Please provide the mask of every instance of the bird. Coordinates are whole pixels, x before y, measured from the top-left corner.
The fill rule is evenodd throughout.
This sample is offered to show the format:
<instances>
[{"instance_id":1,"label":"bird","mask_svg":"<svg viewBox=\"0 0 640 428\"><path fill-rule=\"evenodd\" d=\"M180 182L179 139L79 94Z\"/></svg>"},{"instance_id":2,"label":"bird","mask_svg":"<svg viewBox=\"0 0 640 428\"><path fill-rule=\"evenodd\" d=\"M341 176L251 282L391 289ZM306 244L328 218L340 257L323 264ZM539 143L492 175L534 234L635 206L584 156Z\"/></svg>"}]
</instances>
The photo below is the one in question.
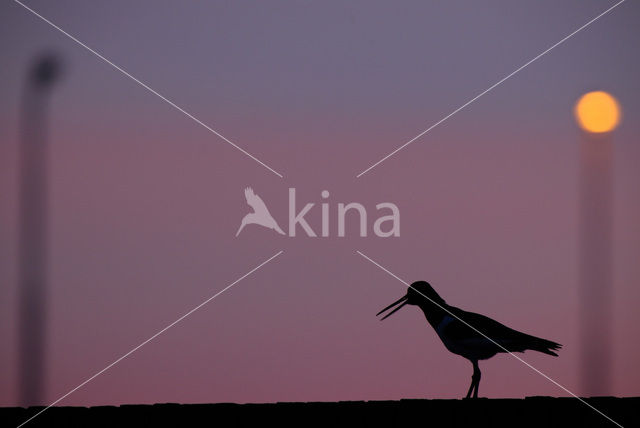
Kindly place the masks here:
<instances>
[{"instance_id":1,"label":"bird","mask_svg":"<svg viewBox=\"0 0 640 428\"><path fill-rule=\"evenodd\" d=\"M262 199L255 193L251 187L247 187L244 192L247 203L254 211L245 215L235 236L237 237L246 224L257 224L274 230L280 234L284 235L284 233L270 213Z\"/></svg>"},{"instance_id":2,"label":"bird","mask_svg":"<svg viewBox=\"0 0 640 428\"><path fill-rule=\"evenodd\" d=\"M499 353L523 352L527 350L533 350L553 356L559 355L555 352L563 346L558 343L526 334L510 328L484 315L466 311L449 305L438 294L427 281L416 281L410 285L405 296L386 307L375 315L378 316L397 305L393 310L380 319L384 320L407 304L418 306L424 313L428 322L436 332L446 348L451 352L465 358L471 362L473 366L472 381L465 398L477 398L481 374L478 361L488 359Z\"/></svg>"}]
</instances>

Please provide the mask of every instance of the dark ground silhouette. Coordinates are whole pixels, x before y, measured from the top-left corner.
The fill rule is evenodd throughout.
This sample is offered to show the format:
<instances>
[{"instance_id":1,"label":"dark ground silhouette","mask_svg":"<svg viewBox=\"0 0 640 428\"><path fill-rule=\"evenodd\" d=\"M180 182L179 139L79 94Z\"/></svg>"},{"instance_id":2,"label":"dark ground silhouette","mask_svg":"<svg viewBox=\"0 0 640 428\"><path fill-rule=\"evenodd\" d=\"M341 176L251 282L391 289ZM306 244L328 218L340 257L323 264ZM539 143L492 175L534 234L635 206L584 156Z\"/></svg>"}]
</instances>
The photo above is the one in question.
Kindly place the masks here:
<instances>
[{"instance_id":1,"label":"dark ground silhouette","mask_svg":"<svg viewBox=\"0 0 640 428\"><path fill-rule=\"evenodd\" d=\"M83 407L53 407L28 423L24 427L86 427L211 426L294 426L397 427L422 426L454 428L459 427L615 427L616 425L575 398L529 397L524 399L418 400L326 402L255 404L168 404ZM617 398L613 397L596 397L584 399L590 404L624 427L640 426L640 397ZM43 408L0 408L0 424L4 427L16 427Z\"/></svg>"}]
</instances>

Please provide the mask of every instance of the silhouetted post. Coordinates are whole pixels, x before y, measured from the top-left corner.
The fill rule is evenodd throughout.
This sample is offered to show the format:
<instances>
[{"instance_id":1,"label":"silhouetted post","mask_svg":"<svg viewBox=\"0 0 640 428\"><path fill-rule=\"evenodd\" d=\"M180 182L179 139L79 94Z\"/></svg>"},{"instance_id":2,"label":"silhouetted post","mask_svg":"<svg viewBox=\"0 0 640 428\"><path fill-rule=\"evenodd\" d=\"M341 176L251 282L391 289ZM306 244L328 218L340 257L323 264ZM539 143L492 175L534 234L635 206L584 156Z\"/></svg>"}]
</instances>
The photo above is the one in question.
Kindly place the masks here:
<instances>
[{"instance_id":1,"label":"silhouetted post","mask_svg":"<svg viewBox=\"0 0 640 428\"><path fill-rule=\"evenodd\" d=\"M588 396L609 394L611 334L612 238L612 165L613 159L612 132L619 120L619 107L614 98L607 93L598 91L589 93L583 96L576 106L576 115L581 128L581 203L580 278L580 322L582 394Z\"/></svg>"},{"instance_id":2,"label":"silhouetted post","mask_svg":"<svg viewBox=\"0 0 640 428\"><path fill-rule=\"evenodd\" d=\"M609 382L611 318L611 278L612 188L612 142L609 135L584 135L581 143L582 169L582 225L580 294L581 292L581 337L583 361L582 365L583 393L587 396L608 394Z\"/></svg>"},{"instance_id":3,"label":"silhouetted post","mask_svg":"<svg viewBox=\"0 0 640 428\"><path fill-rule=\"evenodd\" d=\"M23 97L20 150L20 188L19 277L20 319L19 327L20 371L19 385L21 405L26 406L43 404L45 337L46 318L47 222L47 154L46 115L50 91L60 72L59 60L49 53L38 57L28 72Z\"/></svg>"}]
</instances>

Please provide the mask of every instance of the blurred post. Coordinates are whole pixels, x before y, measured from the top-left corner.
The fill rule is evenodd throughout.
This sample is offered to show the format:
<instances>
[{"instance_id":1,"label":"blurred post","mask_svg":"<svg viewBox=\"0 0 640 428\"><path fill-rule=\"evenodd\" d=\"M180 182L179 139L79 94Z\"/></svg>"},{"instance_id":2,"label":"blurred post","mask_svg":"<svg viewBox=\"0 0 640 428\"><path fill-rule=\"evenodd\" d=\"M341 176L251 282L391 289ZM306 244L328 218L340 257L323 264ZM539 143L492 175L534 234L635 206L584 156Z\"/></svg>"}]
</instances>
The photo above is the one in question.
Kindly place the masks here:
<instances>
[{"instance_id":1,"label":"blurred post","mask_svg":"<svg viewBox=\"0 0 640 428\"><path fill-rule=\"evenodd\" d=\"M582 350L581 376L583 384L583 396L609 395L609 378L611 336L611 300L612 270L611 250L612 220L612 139L610 135L591 135L584 133L581 144L582 176L582 213L580 289L581 344Z\"/></svg>"},{"instance_id":2,"label":"blurred post","mask_svg":"<svg viewBox=\"0 0 640 428\"><path fill-rule=\"evenodd\" d=\"M46 317L47 231L47 175L48 171L46 119L50 90L61 72L58 57L50 54L45 54L37 57L28 72L23 95L20 150L19 255L19 283L20 315L19 330L20 398L22 406L42 405L43 399L45 369L44 365Z\"/></svg>"},{"instance_id":3,"label":"blurred post","mask_svg":"<svg viewBox=\"0 0 640 428\"><path fill-rule=\"evenodd\" d=\"M582 129L580 146L581 158L581 209L580 270L580 324L582 396L610 395L611 333L612 241L613 222L612 211L612 166L613 160L612 133L619 121L620 112L616 99L604 92L599 91L586 94L576 104L576 117Z\"/></svg>"}]
</instances>

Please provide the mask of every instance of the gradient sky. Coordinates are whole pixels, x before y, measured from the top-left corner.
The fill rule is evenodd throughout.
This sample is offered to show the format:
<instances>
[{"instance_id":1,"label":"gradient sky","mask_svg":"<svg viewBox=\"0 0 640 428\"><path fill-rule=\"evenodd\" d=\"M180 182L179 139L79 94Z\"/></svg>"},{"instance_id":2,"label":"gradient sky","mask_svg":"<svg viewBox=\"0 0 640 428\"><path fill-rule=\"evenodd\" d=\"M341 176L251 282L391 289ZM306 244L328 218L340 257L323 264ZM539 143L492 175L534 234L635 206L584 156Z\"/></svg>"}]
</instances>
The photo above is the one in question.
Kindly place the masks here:
<instances>
[{"instance_id":1,"label":"gradient sky","mask_svg":"<svg viewBox=\"0 0 640 428\"><path fill-rule=\"evenodd\" d=\"M572 116L573 103L586 91L601 89L616 95L625 113L614 137L613 335L611 395L640 396L638 324L640 320L640 205L639 178L640 3L625 3L361 178L355 175L615 3L611 1L502 1L426 2L139 2L28 1L28 5L283 174L277 177L12 1L0 4L0 285L0 406L17 405L18 119L25 70L35 54L50 48L65 57L65 76L53 95L51 124L49 324L47 402L54 400L281 249L285 253L69 397L61 405L173 402L253 402L461 397L467 389L472 369L466 360L447 351L416 308L407 308L380 324L374 313L404 294L406 287L354 253L359 249L407 281L428 280L449 304L491 316L514 328L564 344L558 359L530 351L520 356L574 392L581 393L578 331L579 223L579 131ZM286 229L288 188L296 186L299 202L321 202L320 191L329 189L334 229L338 202L364 203L373 218L378 202L393 201L401 210L400 238L357 237L355 222L347 224L347 238L291 238L254 226L233 237L247 209L242 190L251 185ZM500 355L483 364L482 396L568 395L509 355ZM308 221L319 230L321 210L316 205Z\"/></svg>"}]
</instances>

